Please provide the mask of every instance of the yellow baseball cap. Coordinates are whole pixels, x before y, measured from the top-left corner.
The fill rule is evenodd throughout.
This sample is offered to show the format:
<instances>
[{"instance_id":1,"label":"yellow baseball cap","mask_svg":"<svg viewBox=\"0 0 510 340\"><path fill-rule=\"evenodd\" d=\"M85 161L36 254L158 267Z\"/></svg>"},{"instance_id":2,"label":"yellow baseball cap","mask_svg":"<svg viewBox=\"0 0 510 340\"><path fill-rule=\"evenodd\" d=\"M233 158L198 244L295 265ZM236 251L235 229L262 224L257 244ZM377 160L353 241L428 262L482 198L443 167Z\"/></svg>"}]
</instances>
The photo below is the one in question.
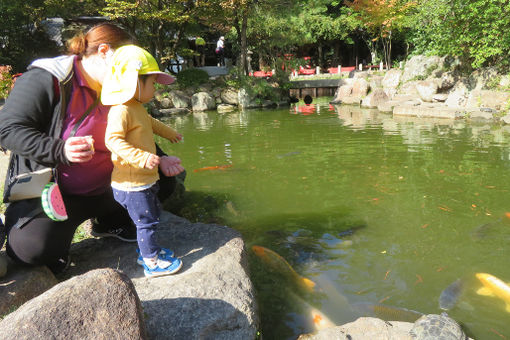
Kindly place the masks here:
<instances>
[{"instance_id":1,"label":"yellow baseball cap","mask_svg":"<svg viewBox=\"0 0 510 340\"><path fill-rule=\"evenodd\" d=\"M115 105L122 104L130 100L135 95L139 75L157 74L156 82L166 85L173 83L176 79L166 73L161 72L157 63L153 56L145 50L135 45L126 45L117 49L113 55L106 75L103 82L101 94L101 101L103 105Z\"/></svg>"}]
</instances>

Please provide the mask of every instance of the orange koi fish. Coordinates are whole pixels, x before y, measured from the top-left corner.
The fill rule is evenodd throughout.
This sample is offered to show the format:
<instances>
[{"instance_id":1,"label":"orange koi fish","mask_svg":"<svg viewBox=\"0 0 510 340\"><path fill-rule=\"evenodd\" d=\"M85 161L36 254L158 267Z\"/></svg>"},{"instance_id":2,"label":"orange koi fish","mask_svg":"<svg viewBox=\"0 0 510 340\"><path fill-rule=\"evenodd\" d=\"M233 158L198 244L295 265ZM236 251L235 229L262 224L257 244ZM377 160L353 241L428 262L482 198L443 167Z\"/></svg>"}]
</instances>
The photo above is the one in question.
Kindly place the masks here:
<instances>
[{"instance_id":1,"label":"orange koi fish","mask_svg":"<svg viewBox=\"0 0 510 340\"><path fill-rule=\"evenodd\" d=\"M313 291L315 286L315 282L307 278L300 276L285 259L275 252L267 248L261 246L253 245L252 248L253 252L260 258L269 266L274 270L276 270L289 277L293 279L300 286L311 292Z\"/></svg>"},{"instance_id":2,"label":"orange koi fish","mask_svg":"<svg viewBox=\"0 0 510 340\"><path fill-rule=\"evenodd\" d=\"M199 172L211 170L224 170L233 166L230 164L227 165L211 166L199 168L198 169L194 169L193 172Z\"/></svg>"},{"instance_id":3,"label":"orange koi fish","mask_svg":"<svg viewBox=\"0 0 510 340\"><path fill-rule=\"evenodd\" d=\"M510 313L510 286L505 283L496 277L486 273L476 273L476 277L484 286L478 290L476 294L487 296L495 296L499 298L505 302L506 306L506 311Z\"/></svg>"}]
</instances>

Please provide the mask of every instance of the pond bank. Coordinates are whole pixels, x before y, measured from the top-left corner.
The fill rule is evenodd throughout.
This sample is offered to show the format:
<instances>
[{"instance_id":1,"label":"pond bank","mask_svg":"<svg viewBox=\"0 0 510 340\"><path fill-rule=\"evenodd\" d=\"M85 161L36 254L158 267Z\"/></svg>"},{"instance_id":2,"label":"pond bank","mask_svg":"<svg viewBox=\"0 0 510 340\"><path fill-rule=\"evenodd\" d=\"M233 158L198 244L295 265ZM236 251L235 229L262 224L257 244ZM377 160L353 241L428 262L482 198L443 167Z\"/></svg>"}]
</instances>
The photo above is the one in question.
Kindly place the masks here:
<instances>
[{"instance_id":1,"label":"pond bank","mask_svg":"<svg viewBox=\"0 0 510 340\"><path fill-rule=\"evenodd\" d=\"M382 112L391 113L395 116L405 116L429 118L438 118L480 120L490 120L495 122L510 123L510 77L506 75L499 75L495 69L485 69L477 70L470 74L465 74L460 71L461 66L459 61L449 57L435 57L415 56L405 63L404 69L392 69L384 73L367 71L353 73L352 78L344 79L337 91L333 103L358 105L368 108L377 108Z\"/></svg>"}]
</instances>

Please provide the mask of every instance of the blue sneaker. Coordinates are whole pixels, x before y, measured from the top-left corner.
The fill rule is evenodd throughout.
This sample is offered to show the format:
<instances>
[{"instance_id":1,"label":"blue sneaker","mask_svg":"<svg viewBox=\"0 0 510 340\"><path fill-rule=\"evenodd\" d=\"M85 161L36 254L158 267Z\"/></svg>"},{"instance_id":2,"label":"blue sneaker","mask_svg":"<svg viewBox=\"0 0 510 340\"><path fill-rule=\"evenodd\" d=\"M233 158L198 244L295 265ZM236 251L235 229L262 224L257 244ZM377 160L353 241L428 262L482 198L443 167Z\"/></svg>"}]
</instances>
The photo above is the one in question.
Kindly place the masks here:
<instances>
[{"instance_id":1,"label":"blue sneaker","mask_svg":"<svg viewBox=\"0 0 510 340\"><path fill-rule=\"evenodd\" d=\"M167 259L163 259L158 257L158 258L154 267L150 268L147 264L143 264L144 269L144 273L146 277L155 277L169 275L173 274L177 272L181 269L182 265L182 261L177 258Z\"/></svg>"},{"instance_id":2,"label":"blue sneaker","mask_svg":"<svg viewBox=\"0 0 510 340\"><path fill-rule=\"evenodd\" d=\"M175 258L174 257L174 252L171 250L170 249L161 247L161 249L159 253L159 256L166 260ZM138 255L137 262L138 264L143 266L144 264L143 258L140 252L139 248L137 248L136 251L139 256Z\"/></svg>"}]
</instances>

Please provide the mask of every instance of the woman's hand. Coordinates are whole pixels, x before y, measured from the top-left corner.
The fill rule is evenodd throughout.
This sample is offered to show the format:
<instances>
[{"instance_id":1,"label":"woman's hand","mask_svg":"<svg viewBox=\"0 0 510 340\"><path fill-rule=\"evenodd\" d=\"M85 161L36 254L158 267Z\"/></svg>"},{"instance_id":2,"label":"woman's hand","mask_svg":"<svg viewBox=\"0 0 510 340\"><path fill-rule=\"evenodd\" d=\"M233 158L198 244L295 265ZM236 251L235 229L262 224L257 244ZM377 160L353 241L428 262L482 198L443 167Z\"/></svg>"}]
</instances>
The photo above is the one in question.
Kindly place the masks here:
<instances>
[{"instance_id":1,"label":"woman's hand","mask_svg":"<svg viewBox=\"0 0 510 340\"><path fill-rule=\"evenodd\" d=\"M65 155L69 162L76 163L81 163L89 161L93 157L94 153L93 147L90 142L90 137L70 137L65 141L64 150Z\"/></svg>"},{"instance_id":2,"label":"woman's hand","mask_svg":"<svg viewBox=\"0 0 510 340\"><path fill-rule=\"evenodd\" d=\"M159 167L165 176L170 177L175 176L184 171L184 169L181 165L181 161L178 157L172 156L163 156L161 157L160 158L160 162Z\"/></svg>"},{"instance_id":3,"label":"woman's hand","mask_svg":"<svg viewBox=\"0 0 510 340\"><path fill-rule=\"evenodd\" d=\"M146 159L145 168L151 169L153 169L156 167L160 164L160 157L154 154L151 154L147 160Z\"/></svg>"}]
</instances>

